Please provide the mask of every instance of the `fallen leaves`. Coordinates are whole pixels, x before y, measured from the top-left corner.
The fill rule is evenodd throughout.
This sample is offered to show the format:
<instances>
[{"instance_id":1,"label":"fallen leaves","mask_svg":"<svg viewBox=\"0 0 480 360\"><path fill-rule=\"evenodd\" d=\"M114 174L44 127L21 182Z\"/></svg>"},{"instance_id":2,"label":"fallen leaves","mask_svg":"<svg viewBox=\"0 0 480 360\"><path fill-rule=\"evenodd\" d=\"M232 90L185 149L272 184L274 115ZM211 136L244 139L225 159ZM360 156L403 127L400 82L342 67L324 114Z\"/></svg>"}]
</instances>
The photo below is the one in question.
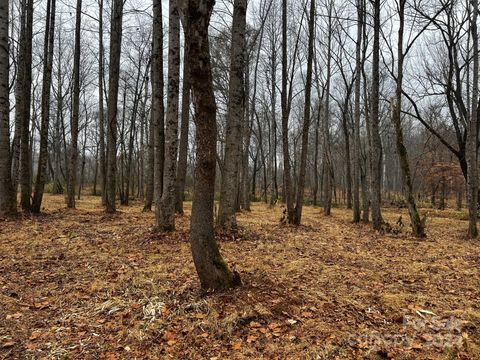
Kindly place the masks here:
<instances>
[{"instance_id":1,"label":"fallen leaves","mask_svg":"<svg viewBox=\"0 0 480 360\"><path fill-rule=\"evenodd\" d=\"M404 352L411 358L443 359L443 349L436 346L439 340L448 341L445 319L438 317L449 311L459 320L470 320L474 325L451 330L466 346L458 346L466 358L480 358L477 320L479 247L448 235L464 225L447 218L432 218L431 232L436 242L411 242L406 234L393 238L374 233L369 226L350 224L350 212L337 207L332 217L324 217L317 208L304 207L305 227L278 226L279 208L253 204L253 212L239 214L240 233L233 242L230 235L219 237L222 253L229 264L236 264L245 282L242 288L217 294L200 294L188 242L189 212L190 204L186 203L186 216L177 217L177 232L160 238L149 231L155 219L152 213L141 213L141 204L121 208L121 212L113 217L104 216L98 198L86 197L75 211L64 211L63 198L46 195L48 213L40 217L3 222L0 243L8 257L0 257L0 359L6 352L19 359L28 356L49 357L118 359L133 358L201 358L212 359L247 358L300 358L312 354L341 359L364 358L372 353L372 343L361 336L375 331L392 343L396 335L409 337L409 344L379 347L377 355L397 358ZM427 323L427 328L418 330L408 320L408 316ZM385 214L386 218L399 218L396 210ZM355 342L350 345L347 340L353 333Z\"/></svg>"},{"instance_id":2,"label":"fallen leaves","mask_svg":"<svg viewBox=\"0 0 480 360\"><path fill-rule=\"evenodd\" d=\"M18 312L13 314L9 314L6 316L6 320L15 319L20 319L23 315L24 314Z\"/></svg>"}]
</instances>

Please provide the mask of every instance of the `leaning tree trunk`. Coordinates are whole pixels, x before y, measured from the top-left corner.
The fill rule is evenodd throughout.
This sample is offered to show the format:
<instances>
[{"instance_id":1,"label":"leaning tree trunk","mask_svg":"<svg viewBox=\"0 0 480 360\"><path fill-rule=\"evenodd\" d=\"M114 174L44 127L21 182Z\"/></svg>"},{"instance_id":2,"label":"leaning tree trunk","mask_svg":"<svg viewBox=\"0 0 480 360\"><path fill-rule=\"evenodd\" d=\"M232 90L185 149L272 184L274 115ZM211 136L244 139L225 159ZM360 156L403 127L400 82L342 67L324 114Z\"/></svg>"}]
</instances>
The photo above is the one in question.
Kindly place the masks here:
<instances>
[{"instance_id":1,"label":"leaning tree trunk","mask_svg":"<svg viewBox=\"0 0 480 360\"><path fill-rule=\"evenodd\" d=\"M10 111L9 92L9 46L8 42L9 30L9 0L0 0L0 216L9 215L16 213L16 198L12 183L11 174L10 140L9 127L9 115Z\"/></svg>"},{"instance_id":2,"label":"leaning tree trunk","mask_svg":"<svg viewBox=\"0 0 480 360\"><path fill-rule=\"evenodd\" d=\"M197 155L195 169L195 187L192 207L190 239L195 266L203 289L222 289L231 287L239 283L240 279L231 272L221 256L214 237L213 214L216 161L216 138L217 134L216 117L216 107L213 89L213 83L209 49L208 27L215 0L186 0L186 30L185 34L187 57L190 61L190 74L195 112L194 118L197 128Z\"/></svg>"},{"instance_id":3,"label":"leaning tree trunk","mask_svg":"<svg viewBox=\"0 0 480 360\"><path fill-rule=\"evenodd\" d=\"M306 83L305 88L305 95L304 114L302 134L302 144L299 175L296 198L295 214L293 223L300 226L301 222L305 182L308 147L308 143L311 115L311 99L313 58L314 46L315 13L315 0L311 0L310 10L309 27L308 52L307 63Z\"/></svg>"},{"instance_id":4,"label":"leaning tree trunk","mask_svg":"<svg viewBox=\"0 0 480 360\"><path fill-rule=\"evenodd\" d=\"M81 41L80 37L81 33L81 26L82 0L77 0L76 15L75 42L74 60L73 71L74 75L73 82L72 110L71 123L71 136L70 153L68 166L67 187L67 208L75 208L75 190L78 155L78 137L79 115L80 89L80 51Z\"/></svg>"},{"instance_id":5,"label":"leaning tree trunk","mask_svg":"<svg viewBox=\"0 0 480 360\"><path fill-rule=\"evenodd\" d=\"M152 117L154 137L153 139L154 147L154 195L156 203L156 213L160 212L161 200L163 189L163 178L164 168L165 146L164 121L164 115L163 90L164 86L163 73L163 44L162 5L162 0L153 0L153 26L152 71Z\"/></svg>"},{"instance_id":6,"label":"leaning tree trunk","mask_svg":"<svg viewBox=\"0 0 480 360\"><path fill-rule=\"evenodd\" d=\"M188 67L189 63L189 59L186 58L184 52L183 77L182 102L181 127L180 133L179 154L177 172L177 181L176 204L176 212L180 214L184 213L183 206L186 177L187 168L189 128L190 112L190 98L191 86Z\"/></svg>"},{"instance_id":7,"label":"leaning tree trunk","mask_svg":"<svg viewBox=\"0 0 480 360\"><path fill-rule=\"evenodd\" d=\"M40 145L37 174L35 186L35 190L32 205L32 210L35 214L40 212L43 197L46 174L47 170L48 150L48 141L50 110L50 101L52 78L53 50L54 44L55 14L56 0L47 0L46 26L44 42L44 53L43 76L41 107L41 118Z\"/></svg>"},{"instance_id":8,"label":"leaning tree trunk","mask_svg":"<svg viewBox=\"0 0 480 360\"><path fill-rule=\"evenodd\" d=\"M373 29L374 33L373 46L372 73L371 109L371 115L370 122L372 143L371 150L371 196L372 218L373 228L377 230L381 228L383 221L381 213L381 190L382 168L382 147L379 128L380 117L379 110L379 91L380 83L379 64L380 42L380 12L381 0L374 0L374 22Z\"/></svg>"},{"instance_id":9,"label":"leaning tree trunk","mask_svg":"<svg viewBox=\"0 0 480 360\"><path fill-rule=\"evenodd\" d=\"M179 104L180 62L180 22L178 5L176 0L170 0L169 5L169 40L168 73L167 112L166 117L165 140L165 158L162 196L159 205L156 209L156 230L162 232L174 231L175 227L176 176L177 147Z\"/></svg>"},{"instance_id":10,"label":"leaning tree trunk","mask_svg":"<svg viewBox=\"0 0 480 360\"><path fill-rule=\"evenodd\" d=\"M117 124L119 77L122 35L123 0L114 0L111 25L110 51L109 72L109 87L108 91L107 118L108 123L107 132L107 168L106 191L106 213L114 213L116 210L115 198L116 192L116 177L117 169L116 165L117 129Z\"/></svg>"},{"instance_id":11,"label":"leaning tree trunk","mask_svg":"<svg viewBox=\"0 0 480 360\"><path fill-rule=\"evenodd\" d=\"M403 48L404 14L406 0L399 0L399 19L397 65L396 92L396 100L393 106L392 122L393 120L396 136L396 142L402 177L411 224L414 235L421 238L425 236L424 225L420 218L417 208L413 191L413 188L407 150L404 144L401 120L402 94L403 69L404 57Z\"/></svg>"},{"instance_id":12,"label":"leaning tree trunk","mask_svg":"<svg viewBox=\"0 0 480 360\"><path fill-rule=\"evenodd\" d=\"M478 0L472 0L473 9L472 10L472 18L470 26L470 30L472 34L473 50L473 77L471 113L468 123L467 136L467 162L468 169L467 173L468 187L469 228L468 229L468 236L475 239L478 235L477 223L478 201L478 166L477 162L478 146L478 95L479 91L478 86L479 58L478 34L477 29L478 7Z\"/></svg>"},{"instance_id":13,"label":"leaning tree trunk","mask_svg":"<svg viewBox=\"0 0 480 360\"><path fill-rule=\"evenodd\" d=\"M231 55L229 89L228 109L225 142L225 154L224 158L222 176L220 196L220 202L217 223L219 227L236 228L236 203L239 190L238 182L240 165L241 129L245 114L244 74L245 68L245 37L247 0L234 0Z\"/></svg>"}]
</instances>

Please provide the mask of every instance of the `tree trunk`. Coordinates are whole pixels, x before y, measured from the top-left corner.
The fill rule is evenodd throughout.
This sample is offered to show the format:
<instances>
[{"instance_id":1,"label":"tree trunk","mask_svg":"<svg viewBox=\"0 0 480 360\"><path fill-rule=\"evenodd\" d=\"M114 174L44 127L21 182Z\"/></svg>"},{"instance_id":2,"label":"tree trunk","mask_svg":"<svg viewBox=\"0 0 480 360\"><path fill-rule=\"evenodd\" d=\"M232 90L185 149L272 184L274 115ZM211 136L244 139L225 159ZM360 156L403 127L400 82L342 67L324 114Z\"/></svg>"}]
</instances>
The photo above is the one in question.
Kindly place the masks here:
<instances>
[{"instance_id":1,"label":"tree trunk","mask_svg":"<svg viewBox=\"0 0 480 360\"><path fill-rule=\"evenodd\" d=\"M189 131L190 109L190 98L191 86L188 67L190 61L186 57L185 49L184 52L183 77L182 102L181 127L180 133L179 154L177 173L177 182L176 205L176 212L183 215L183 206L185 187L187 169L188 149Z\"/></svg>"},{"instance_id":2,"label":"tree trunk","mask_svg":"<svg viewBox=\"0 0 480 360\"><path fill-rule=\"evenodd\" d=\"M353 179L353 222L357 223L360 222L360 181L361 153L360 130L360 124L361 112L360 108L361 102L361 68L363 65L361 50L362 46L363 16L363 8L364 0L357 0L357 27L356 50L355 81L355 88L354 92L355 96L354 113L354 140Z\"/></svg>"},{"instance_id":3,"label":"tree trunk","mask_svg":"<svg viewBox=\"0 0 480 360\"><path fill-rule=\"evenodd\" d=\"M15 93L16 99L15 125L19 135L15 146L19 153L13 156L19 159L14 166L13 178L17 179L17 170L15 167L19 168L19 179L21 190L21 196L20 200L23 211L31 211L31 163L29 138L31 105L32 62L33 4L33 0L25 0L22 2L21 19L21 23L18 66L18 74ZM16 180L14 180L14 191L16 191Z\"/></svg>"},{"instance_id":4,"label":"tree trunk","mask_svg":"<svg viewBox=\"0 0 480 360\"><path fill-rule=\"evenodd\" d=\"M380 42L380 12L381 0L374 0L374 20L373 29L374 33L373 46L372 73L371 109L371 115L370 122L372 142L371 145L371 196L372 218L373 228L379 230L383 223L381 212L381 191L382 169L382 147L379 128L380 117L379 110L379 91L380 83L379 64Z\"/></svg>"},{"instance_id":5,"label":"tree trunk","mask_svg":"<svg viewBox=\"0 0 480 360\"><path fill-rule=\"evenodd\" d=\"M103 22L104 0L100 0L99 3L99 87L98 91L99 97L99 142L100 164L100 177L102 200L102 205L106 205L106 167L105 144L105 121L104 98L104 55L103 32Z\"/></svg>"},{"instance_id":6,"label":"tree trunk","mask_svg":"<svg viewBox=\"0 0 480 360\"><path fill-rule=\"evenodd\" d=\"M396 92L396 100L393 106L392 122L393 120L396 136L396 142L403 182L412 229L415 236L420 238L425 237L424 225L420 218L415 201L407 150L404 144L403 137L403 133L401 121L402 95L403 68L404 58L403 48L404 14L406 0L399 0L399 19L397 65Z\"/></svg>"},{"instance_id":7,"label":"tree trunk","mask_svg":"<svg viewBox=\"0 0 480 360\"><path fill-rule=\"evenodd\" d=\"M472 0L472 4L473 8L471 12L472 19L470 25L470 30L472 34L473 50L473 78L471 110L470 118L468 122L467 137L467 164L468 170L467 174L469 221L468 236L475 239L478 235L477 223L478 201L478 166L477 162L478 146L478 92L479 53L477 25L478 11L478 0Z\"/></svg>"},{"instance_id":8,"label":"tree trunk","mask_svg":"<svg viewBox=\"0 0 480 360\"><path fill-rule=\"evenodd\" d=\"M282 119L282 141L283 151L284 173L284 188L283 190L285 194L284 201L286 202L287 210L287 219L289 223L293 223L294 217L293 191L292 184L288 138L288 123L289 119L287 99L287 74L288 70L287 57L287 0L282 0L282 78L281 97Z\"/></svg>"},{"instance_id":9,"label":"tree trunk","mask_svg":"<svg viewBox=\"0 0 480 360\"><path fill-rule=\"evenodd\" d=\"M116 199L116 168L117 126L118 99L119 81L120 59L121 54L122 32L123 0L114 0L113 5L112 13L110 47L109 76L108 102L107 107L108 118L107 137L107 168L106 191L106 213L114 213L116 210L115 197Z\"/></svg>"},{"instance_id":10,"label":"tree trunk","mask_svg":"<svg viewBox=\"0 0 480 360\"><path fill-rule=\"evenodd\" d=\"M9 33L9 0L0 0L0 216L11 215L16 212L16 198L12 183L11 174L10 140L9 117L10 110L9 93L9 45L8 41Z\"/></svg>"},{"instance_id":11,"label":"tree trunk","mask_svg":"<svg viewBox=\"0 0 480 360\"><path fill-rule=\"evenodd\" d=\"M44 43L43 86L42 84L41 115L40 146L38 163L38 167L33 200L32 205L32 211L35 213L40 213L47 169L48 147L49 119L50 119L50 99L52 79L53 50L54 44L55 22L55 16L56 0L47 0L47 6L46 23Z\"/></svg>"},{"instance_id":12,"label":"tree trunk","mask_svg":"<svg viewBox=\"0 0 480 360\"><path fill-rule=\"evenodd\" d=\"M78 154L78 137L79 115L80 89L80 51L81 41L80 37L81 33L81 28L82 0L77 0L76 11L75 45L73 72L74 73L73 80L72 113L71 118L71 134L70 155L68 167L67 190L67 208L75 208L75 190L77 166Z\"/></svg>"},{"instance_id":13,"label":"tree trunk","mask_svg":"<svg viewBox=\"0 0 480 360\"><path fill-rule=\"evenodd\" d=\"M245 112L244 76L245 68L245 42L246 20L247 0L234 0L233 14L231 56L229 86L229 94L225 144L224 168L222 176L219 211L217 221L217 226L228 228L236 228L236 203L239 191L238 180L240 167L241 131L244 120Z\"/></svg>"},{"instance_id":14,"label":"tree trunk","mask_svg":"<svg viewBox=\"0 0 480 360\"><path fill-rule=\"evenodd\" d=\"M176 0L170 0L169 5L169 44L168 67L168 82L167 105L165 136L165 161L164 166L163 189L161 200L156 212L156 230L163 232L173 231L175 227L176 178L176 173L178 126L179 105L180 63L180 22L178 5Z\"/></svg>"},{"instance_id":15,"label":"tree trunk","mask_svg":"<svg viewBox=\"0 0 480 360\"><path fill-rule=\"evenodd\" d=\"M160 212L161 200L163 189L163 177L164 171L165 149L164 116L164 111L163 94L164 90L163 67L163 41L162 8L162 0L154 0L153 5L153 31L152 68L152 116L154 136L154 194L156 205L156 213Z\"/></svg>"},{"instance_id":16,"label":"tree trunk","mask_svg":"<svg viewBox=\"0 0 480 360\"><path fill-rule=\"evenodd\" d=\"M305 90L305 97L304 114L302 134L302 144L300 165L296 198L295 214L293 223L296 225L300 225L301 221L303 202L305 182L308 145L311 114L311 99L313 58L314 46L315 14L315 0L311 0L310 11L308 49L306 81Z\"/></svg>"},{"instance_id":17,"label":"tree trunk","mask_svg":"<svg viewBox=\"0 0 480 360\"><path fill-rule=\"evenodd\" d=\"M230 271L221 256L214 237L213 216L216 158L216 107L213 89L213 83L209 50L208 27L214 4L214 0L187 0L186 5L186 32L185 36L188 60L190 59L190 73L195 111L195 121L197 128L197 156L195 170L195 188L192 207L190 239L195 266L203 289L225 289L240 283L240 279Z\"/></svg>"},{"instance_id":18,"label":"tree trunk","mask_svg":"<svg viewBox=\"0 0 480 360\"><path fill-rule=\"evenodd\" d=\"M333 0L331 0L328 5L328 19L327 52L327 72L325 100L324 114L324 126L323 130L324 140L325 180L324 187L324 214L328 216L331 215L332 201L332 195L334 183L333 178L333 167L330 143L330 96L331 74L331 53L332 47L331 43L332 35L332 22Z\"/></svg>"}]
</instances>

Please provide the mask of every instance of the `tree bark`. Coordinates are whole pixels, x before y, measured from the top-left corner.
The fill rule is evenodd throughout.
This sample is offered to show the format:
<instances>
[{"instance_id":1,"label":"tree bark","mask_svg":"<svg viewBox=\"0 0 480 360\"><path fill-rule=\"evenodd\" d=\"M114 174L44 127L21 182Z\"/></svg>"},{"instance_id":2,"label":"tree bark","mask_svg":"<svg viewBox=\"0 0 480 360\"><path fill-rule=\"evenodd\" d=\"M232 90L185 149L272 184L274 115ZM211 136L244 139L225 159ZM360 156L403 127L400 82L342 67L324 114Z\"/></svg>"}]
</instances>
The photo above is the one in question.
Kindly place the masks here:
<instances>
[{"instance_id":1,"label":"tree bark","mask_svg":"<svg viewBox=\"0 0 480 360\"><path fill-rule=\"evenodd\" d=\"M186 58L186 54L184 50L183 78L182 101L181 127L180 132L179 155L177 171L177 181L176 204L176 212L180 214L184 213L183 206L186 177L187 168L188 150L189 131L190 109L190 98L191 86L188 67L190 61Z\"/></svg>"},{"instance_id":2,"label":"tree bark","mask_svg":"<svg viewBox=\"0 0 480 360\"><path fill-rule=\"evenodd\" d=\"M415 236L421 238L425 237L424 225L420 218L415 201L407 150L404 144L403 137L403 133L401 121L402 97L403 71L404 55L403 48L404 16L406 0L399 0L398 4L399 14L399 19L397 63L396 93L396 100L393 106L392 120L395 128L397 150L399 158L402 177L412 229Z\"/></svg>"},{"instance_id":3,"label":"tree bark","mask_svg":"<svg viewBox=\"0 0 480 360\"><path fill-rule=\"evenodd\" d=\"M73 76L72 114L71 117L71 139L67 183L67 208L75 208L75 190L78 154L78 137L79 115L80 89L80 54L81 38L80 40L81 29L82 0L77 0L76 11L75 45L74 55Z\"/></svg>"},{"instance_id":4,"label":"tree bark","mask_svg":"<svg viewBox=\"0 0 480 360\"><path fill-rule=\"evenodd\" d=\"M163 94L164 90L163 67L163 41L162 0L153 0L153 36L152 63L152 116L154 136L154 194L156 205L156 213L160 212L161 200L163 189L163 182L165 150L164 115L164 109Z\"/></svg>"},{"instance_id":5,"label":"tree bark","mask_svg":"<svg viewBox=\"0 0 480 360\"><path fill-rule=\"evenodd\" d=\"M380 39L380 12L381 0L374 0L374 20L373 29L374 33L373 46L372 73L371 109L371 115L370 122L372 142L371 145L371 196L372 218L373 228L379 230L383 223L381 212L381 197L382 163L382 147L379 129L379 86L380 88L379 67Z\"/></svg>"},{"instance_id":6,"label":"tree bark","mask_svg":"<svg viewBox=\"0 0 480 360\"><path fill-rule=\"evenodd\" d=\"M162 232L166 232L175 230L175 212L176 190L176 170L179 105L180 63L180 21L178 4L176 0L170 0L169 5L169 45L168 68L167 113L166 116L165 141L165 161L164 166L163 189L161 200L156 212L156 230Z\"/></svg>"},{"instance_id":7,"label":"tree bark","mask_svg":"<svg viewBox=\"0 0 480 360\"><path fill-rule=\"evenodd\" d=\"M287 0L282 0L282 78L281 97L282 119L282 140L283 152L284 174L284 188L283 190L285 195L284 200L287 207L287 220L289 223L293 223L295 211L293 201L293 190L291 174L290 159L290 154L288 140L288 126L289 116L287 98L287 74L288 70L287 57Z\"/></svg>"},{"instance_id":8,"label":"tree bark","mask_svg":"<svg viewBox=\"0 0 480 360\"><path fill-rule=\"evenodd\" d=\"M470 25L470 30L472 34L473 50L473 73L472 100L471 104L472 108L468 124L467 135L467 164L468 170L467 174L469 219L468 236L475 239L478 235L477 223L478 201L478 165L477 161L478 153L478 95L479 91L478 86L479 59L478 32L477 28L478 8L478 0L472 0L472 10L471 14L472 18Z\"/></svg>"},{"instance_id":9,"label":"tree bark","mask_svg":"<svg viewBox=\"0 0 480 360\"><path fill-rule=\"evenodd\" d=\"M12 182L11 171L9 115L10 111L9 90L9 45L8 41L9 37L9 0L0 0L0 216L11 215L16 212L16 198Z\"/></svg>"},{"instance_id":10,"label":"tree bark","mask_svg":"<svg viewBox=\"0 0 480 360\"><path fill-rule=\"evenodd\" d=\"M324 177L325 175L324 192L324 214L328 216L331 215L333 184L334 186L333 177L333 166L331 157L330 136L330 96L331 74L331 54L332 22L333 0L331 0L328 5L328 19L327 52L327 72L324 113L325 111L323 133L324 137L324 152L325 170Z\"/></svg>"},{"instance_id":11,"label":"tree bark","mask_svg":"<svg viewBox=\"0 0 480 360\"><path fill-rule=\"evenodd\" d=\"M21 206L24 211L31 211L31 151L29 140L30 124L31 102L32 64L33 7L33 0L24 0L22 3L20 33L18 68L19 73L17 79L15 92L16 100L15 122L16 132L14 161L15 161L13 172L14 182L14 191L16 191L17 177L17 169L19 169L19 179L21 190L21 195L20 200Z\"/></svg>"},{"instance_id":12,"label":"tree bark","mask_svg":"<svg viewBox=\"0 0 480 360\"><path fill-rule=\"evenodd\" d=\"M38 163L38 167L33 200L32 205L32 211L35 213L40 213L43 196L47 169L48 149L49 119L50 119L50 102L52 78L53 53L55 26L55 18L56 0L47 0L46 25L44 43L43 86L42 84L41 115L40 146Z\"/></svg>"},{"instance_id":13,"label":"tree bark","mask_svg":"<svg viewBox=\"0 0 480 360\"><path fill-rule=\"evenodd\" d=\"M304 114L302 134L302 144L299 175L296 198L295 214L293 223L300 226L302 213L305 182L308 147L309 134L311 115L311 100L312 78L314 43L315 17L315 0L311 0L310 8L308 48L307 67L305 90L305 95Z\"/></svg>"},{"instance_id":14,"label":"tree bark","mask_svg":"<svg viewBox=\"0 0 480 360\"><path fill-rule=\"evenodd\" d=\"M197 156L195 170L195 188L192 207L190 239L195 266L203 289L225 289L240 283L240 279L231 272L221 256L214 237L213 216L216 158L216 107L213 89L213 83L209 49L208 27L214 4L214 0L185 0L186 6L186 32L185 36L188 60L190 58L190 74L195 112L195 121L197 128Z\"/></svg>"},{"instance_id":15,"label":"tree bark","mask_svg":"<svg viewBox=\"0 0 480 360\"><path fill-rule=\"evenodd\" d=\"M106 213L114 213L116 210L115 197L116 199L116 175L117 169L116 165L117 137L117 124L119 77L122 36L123 0L114 0L113 5L111 27L109 73L109 87L108 91L107 118L108 123L107 132L107 168L106 191Z\"/></svg>"},{"instance_id":16,"label":"tree bark","mask_svg":"<svg viewBox=\"0 0 480 360\"><path fill-rule=\"evenodd\" d=\"M355 97L354 112L354 137L353 182L353 222L357 223L360 222L361 213L360 212L360 182L361 153L360 130L360 124L361 112L360 108L361 102L361 68L363 64L361 51L362 47L363 17L364 8L363 7L364 0L357 0L357 27L356 50L355 81L355 85L354 93Z\"/></svg>"},{"instance_id":17,"label":"tree bark","mask_svg":"<svg viewBox=\"0 0 480 360\"><path fill-rule=\"evenodd\" d=\"M99 97L99 142L100 164L100 177L102 200L102 205L106 205L106 171L105 136L105 121L104 98L104 55L103 32L103 22L104 0L100 0L99 3L99 87L98 91Z\"/></svg>"},{"instance_id":18,"label":"tree bark","mask_svg":"<svg viewBox=\"0 0 480 360\"><path fill-rule=\"evenodd\" d=\"M244 75L245 69L245 39L247 0L234 0L230 66L229 93L225 147L224 168L222 175L219 210L218 214L217 225L221 227L230 228L236 228L236 203L239 191L238 183L240 166L241 133L242 125L244 121L245 111Z\"/></svg>"}]
</instances>

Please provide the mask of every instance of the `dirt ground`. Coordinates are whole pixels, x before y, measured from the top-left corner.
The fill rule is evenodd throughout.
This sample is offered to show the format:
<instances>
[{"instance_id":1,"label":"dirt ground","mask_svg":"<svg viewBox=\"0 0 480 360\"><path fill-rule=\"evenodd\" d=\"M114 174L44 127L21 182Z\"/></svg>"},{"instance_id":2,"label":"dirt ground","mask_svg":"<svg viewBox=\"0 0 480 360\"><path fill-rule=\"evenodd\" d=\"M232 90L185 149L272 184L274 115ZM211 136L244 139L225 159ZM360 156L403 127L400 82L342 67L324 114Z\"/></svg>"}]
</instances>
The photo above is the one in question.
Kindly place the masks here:
<instances>
[{"instance_id":1,"label":"dirt ground","mask_svg":"<svg viewBox=\"0 0 480 360\"><path fill-rule=\"evenodd\" d=\"M190 252L188 234L190 203L185 216L177 217L177 232L167 236L152 234L153 213L141 213L141 203L121 208L118 214L110 216L103 213L98 198L86 197L78 203L78 210L65 210L63 197L46 195L44 215L0 220L0 359L260 359L381 359L480 359L480 242L465 239L467 224L462 213L453 211L430 211L427 223L427 240L419 241L411 237L407 225L400 233L378 234L368 225L352 225L350 210L333 208L333 216L325 217L320 208L304 207L304 225L298 228L280 225L282 207L272 209L262 204L254 204L252 212L239 214L240 231L239 235L219 234L220 247L225 260L241 274L243 286L223 293L205 294L200 291ZM399 210L387 210L384 215L394 225L400 214Z\"/></svg>"}]
</instances>

